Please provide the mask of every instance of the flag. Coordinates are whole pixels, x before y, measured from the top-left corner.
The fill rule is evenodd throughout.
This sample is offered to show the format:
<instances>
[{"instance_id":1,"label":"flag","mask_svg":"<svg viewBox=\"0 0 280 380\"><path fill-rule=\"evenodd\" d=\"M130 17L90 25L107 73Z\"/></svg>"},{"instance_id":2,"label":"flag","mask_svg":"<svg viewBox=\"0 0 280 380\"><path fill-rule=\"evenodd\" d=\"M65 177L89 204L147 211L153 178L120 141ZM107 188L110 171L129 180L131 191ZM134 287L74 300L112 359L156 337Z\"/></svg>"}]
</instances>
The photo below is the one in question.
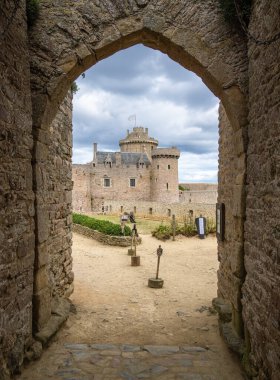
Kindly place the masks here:
<instances>
[{"instance_id":1,"label":"flag","mask_svg":"<svg viewBox=\"0 0 280 380\"><path fill-rule=\"evenodd\" d=\"M128 117L128 121L134 121L134 125L136 126L136 115L134 114L135 115L131 115Z\"/></svg>"}]
</instances>

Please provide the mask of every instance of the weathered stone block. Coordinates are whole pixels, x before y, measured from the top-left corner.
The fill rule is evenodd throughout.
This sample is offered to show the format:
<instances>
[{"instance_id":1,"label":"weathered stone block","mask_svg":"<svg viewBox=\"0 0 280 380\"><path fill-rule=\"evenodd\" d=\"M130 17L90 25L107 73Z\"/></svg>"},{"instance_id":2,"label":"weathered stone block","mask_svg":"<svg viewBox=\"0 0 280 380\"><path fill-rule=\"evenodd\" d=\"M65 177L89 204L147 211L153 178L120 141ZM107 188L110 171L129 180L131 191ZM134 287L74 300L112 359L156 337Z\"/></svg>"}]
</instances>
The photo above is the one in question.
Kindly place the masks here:
<instances>
[{"instance_id":1,"label":"weathered stone block","mask_svg":"<svg viewBox=\"0 0 280 380\"><path fill-rule=\"evenodd\" d=\"M33 309L34 325L35 331L40 331L46 324L49 320L51 315L51 292L50 288L44 288L46 289L42 289L39 293L33 295Z\"/></svg>"}]
</instances>

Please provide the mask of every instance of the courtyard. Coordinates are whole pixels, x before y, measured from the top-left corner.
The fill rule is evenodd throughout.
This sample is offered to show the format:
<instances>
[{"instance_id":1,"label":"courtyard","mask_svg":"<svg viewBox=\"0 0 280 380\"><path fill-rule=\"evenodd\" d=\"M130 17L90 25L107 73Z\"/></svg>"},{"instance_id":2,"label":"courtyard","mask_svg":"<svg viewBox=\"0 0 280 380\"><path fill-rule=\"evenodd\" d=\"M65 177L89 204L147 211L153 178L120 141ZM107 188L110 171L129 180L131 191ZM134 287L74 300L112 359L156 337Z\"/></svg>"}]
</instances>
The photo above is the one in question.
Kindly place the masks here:
<instances>
[{"instance_id":1,"label":"courtyard","mask_svg":"<svg viewBox=\"0 0 280 380\"><path fill-rule=\"evenodd\" d=\"M219 334L218 318L211 306L211 299L216 297L217 285L217 245L215 237L210 236L203 240L178 236L175 241L160 242L147 233L142 235L143 243L137 247L137 252L141 257L141 267L130 267L130 258L127 254L127 248L107 246L78 234L73 235L73 264L75 276L75 289L71 298L72 304L70 317L53 340L49 348L38 362L32 363L22 374L21 379L138 379L142 378L161 379L196 379L237 380L242 379L242 372L237 358L229 351ZM155 275L157 259L156 250L161 243L163 250L159 276L164 279L164 289L151 289L147 287L148 278Z\"/></svg>"}]
</instances>

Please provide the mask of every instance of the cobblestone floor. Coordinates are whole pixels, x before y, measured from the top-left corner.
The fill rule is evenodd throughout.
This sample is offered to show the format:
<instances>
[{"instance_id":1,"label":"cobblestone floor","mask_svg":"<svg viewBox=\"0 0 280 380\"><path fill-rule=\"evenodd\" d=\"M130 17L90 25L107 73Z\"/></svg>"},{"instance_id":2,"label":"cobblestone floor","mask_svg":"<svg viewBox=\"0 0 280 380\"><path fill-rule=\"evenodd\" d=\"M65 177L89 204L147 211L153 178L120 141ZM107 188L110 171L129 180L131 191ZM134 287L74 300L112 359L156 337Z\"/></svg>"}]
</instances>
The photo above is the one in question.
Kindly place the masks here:
<instances>
[{"instance_id":1,"label":"cobblestone floor","mask_svg":"<svg viewBox=\"0 0 280 380\"><path fill-rule=\"evenodd\" d=\"M40 361L29 366L19 378L23 380L123 380L153 379L168 380L239 380L243 379L241 372L235 373L226 370L226 367L217 365L217 352L200 347L180 346L140 346L128 344L124 345L98 344L66 344L63 346L59 346L54 350L46 351Z\"/></svg>"}]
</instances>

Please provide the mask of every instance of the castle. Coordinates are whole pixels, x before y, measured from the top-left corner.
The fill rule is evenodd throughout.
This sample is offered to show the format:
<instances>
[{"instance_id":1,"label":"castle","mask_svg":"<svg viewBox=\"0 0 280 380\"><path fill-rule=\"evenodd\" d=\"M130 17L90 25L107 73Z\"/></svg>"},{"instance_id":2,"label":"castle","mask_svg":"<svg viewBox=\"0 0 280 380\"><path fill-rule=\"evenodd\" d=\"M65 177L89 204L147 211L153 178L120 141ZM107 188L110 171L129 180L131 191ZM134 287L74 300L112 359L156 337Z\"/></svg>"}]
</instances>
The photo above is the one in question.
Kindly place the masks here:
<instances>
[{"instance_id":1,"label":"castle","mask_svg":"<svg viewBox=\"0 0 280 380\"><path fill-rule=\"evenodd\" d=\"M148 135L148 128L138 127L134 127L131 133L128 129L126 138L119 141L120 148L120 152L110 152L98 151L96 142L93 145L93 160L86 164L73 164L72 176L74 184L73 193L73 209L76 211L91 211L98 212L107 211L112 212L112 204L108 205L108 201L131 201L162 202L169 204L179 202L178 175L178 160L180 156L180 152L176 147L166 148L158 148L158 141ZM136 205L133 210L136 212ZM123 211L121 206L119 211Z\"/></svg>"}]
</instances>

